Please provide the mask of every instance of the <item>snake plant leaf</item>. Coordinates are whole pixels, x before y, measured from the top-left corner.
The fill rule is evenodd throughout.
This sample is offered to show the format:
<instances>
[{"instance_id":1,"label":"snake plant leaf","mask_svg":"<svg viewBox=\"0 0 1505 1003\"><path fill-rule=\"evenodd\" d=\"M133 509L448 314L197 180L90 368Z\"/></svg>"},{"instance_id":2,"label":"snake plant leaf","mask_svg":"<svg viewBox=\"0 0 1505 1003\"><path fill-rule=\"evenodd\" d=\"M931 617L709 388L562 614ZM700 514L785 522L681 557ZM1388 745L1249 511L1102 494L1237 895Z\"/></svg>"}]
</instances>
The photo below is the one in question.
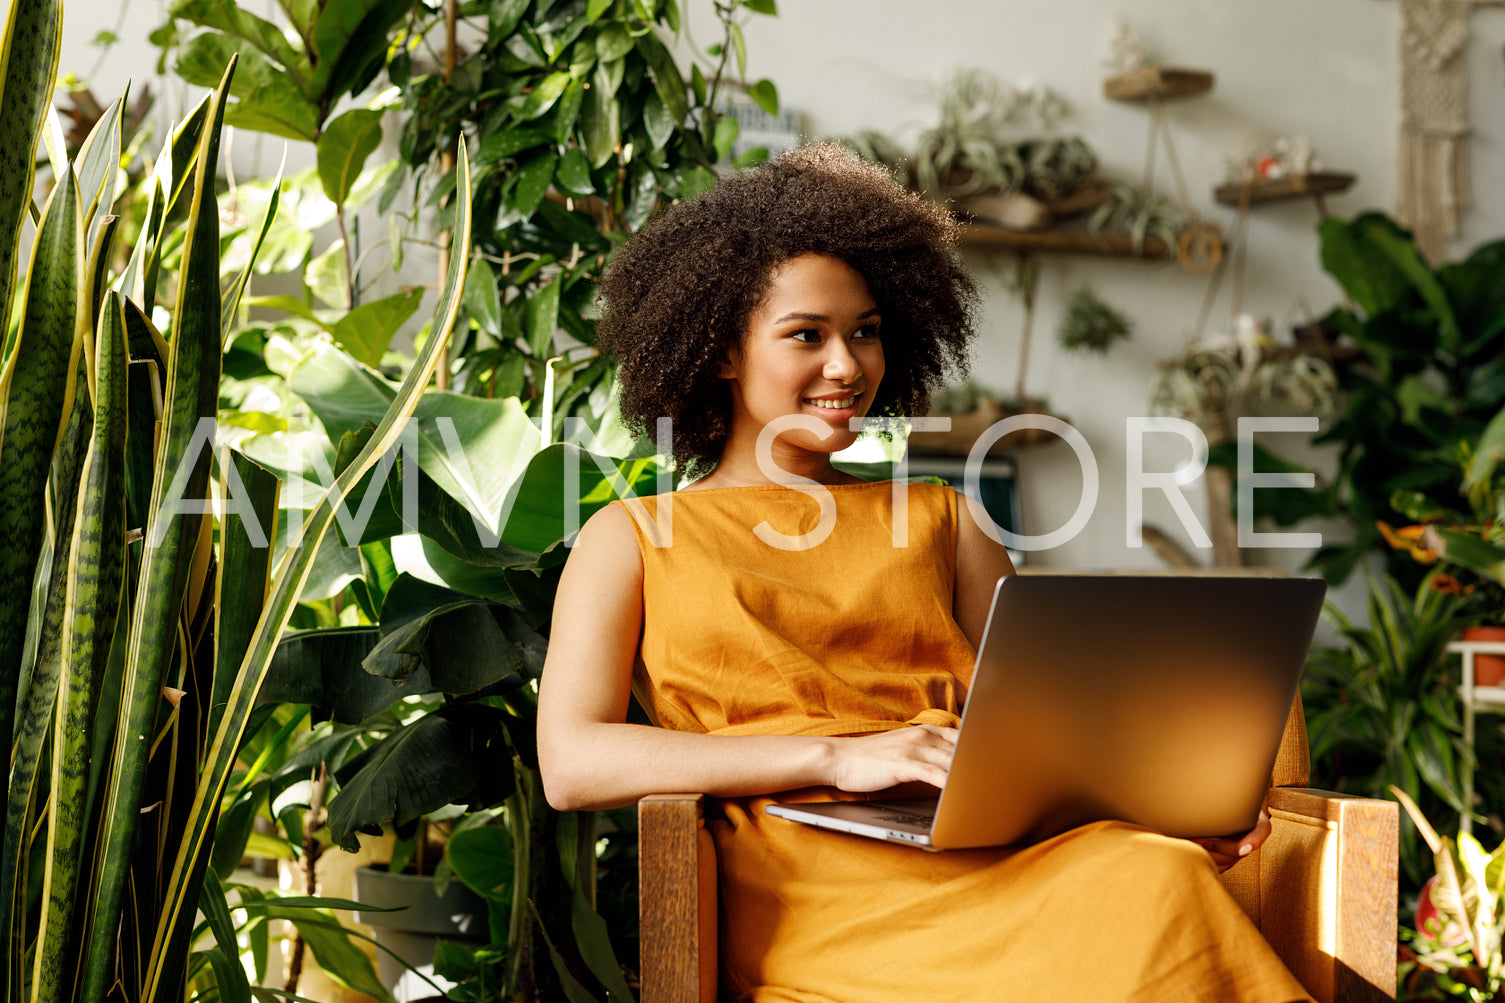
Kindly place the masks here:
<instances>
[{"instance_id":1,"label":"snake plant leaf","mask_svg":"<svg viewBox=\"0 0 1505 1003\"><path fill-rule=\"evenodd\" d=\"M173 130L167 145L157 163L157 171L167 170L164 187L168 194L168 216L175 218L182 207L180 200L186 192L192 193L193 168L199 153L203 131L210 119L213 91L209 91ZM212 77L210 87L215 82Z\"/></svg>"},{"instance_id":2,"label":"snake plant leaf","mask_svg":"<svg viewBox=\"0 0 1505 1003\"><path fill-rule=\"evenodd\" d=\"M9 321L22 229L31 204L35 169L35 151L54 88L62 20L62 0L13 0L9 7L3 40L0 44L0 121L4 121L6 142L0 145L0 321Z\"/></svg>"},{"instance_id":3,"label":"snake plant leaf","mask_svg":"<svg viewBox=\"0 0 1505 1003\"><path fill-rule=\"evenodd\" d=\"M24 913L24 890L20 875L27 854L27 818L37 816L38 782L45 758L45 745L52 725L61 664L73 524L77 509L78 491L93 424L92 409L87 394L76 395L69 422L53 465L54 537L62 543L54 550L34 660L28 684L18 704L25 709L18 721L0 856L0 943L13 945L11 963L0 970L0 998L9 998L8 986L22 984L18 960L26 941L11 924ZM18 889L23 899L17 902Z\"/></svg>"},{"instance_id":4,"label":"snake plant leaf","mask_svg":"<svg viewBox=\"0 0 1505 1003\"><path fill-rule=\"evenodd\" d=\"M429 337L366 447L344 470L305 522L302 539L283 556L268 599L200 773L192 807L166 885L164 911L154 938L153 963L146 981L146 1000L156 1003L174 998L182 986L173 982L173 965L160 963L160 948L174 941L176 931L193 925L194 899L189 894L195 874L204 872L215 819L262 683L279 640L290 619L321 542L349 490L396 441L438 365L459 312L471 234L470 172L464 144L458 150L455 222L451 245L455 248Z\"/></svg>"},{"instance_id":5,"label":"snake plant leaf","mask_svg":"<svg viewBox=\"0 0 1505 1003\"><path fill-rule=\"evenodd\" d=\"M218 278L218 209L213 188L225 102L236 65L232 59L210 104L210 117L200 139L175 308L168 381L142 561L130 625L127 675L116 732L112 771L103 815L105 828L100 848L99 888L92 920L84 999L93 1003L102 1000L110 974L111 937L120 916L124 887L165 667L173 655L189 566L203 516L186 517L178 500L205 498L209 472L208 450L194 448L202 420L212 423L217 407L221 326Z\"/></svg>"},{"instance_id":6,"label":"snake plant leaf","mask_svg":"<svg viewBox=\"0 0 1505 1003\"><path fill-rule=\"evenodd\" d=\"M277 532L277 507L280 482L273 473L237 451L230 450L228 464L221 465L220 496L227 499L226 512L220 526L221 546L215 590L215 647L213 684L207 712L207 733L214 733L263 607L269 583L274 540Z\"/></svg>"},{"instance_id":7,"label":"snake plant leaf","mask_svg":"<svg viewBox=\"0 0 1505 1003\"><path fill-rule=\"evenodd\" d=\"M75 165L84 213L85 248L93 248L102 219L112 213L117 178L120 173L122 138L122 109L129 90L109 106L86 138L76 158Z\"/></svg>"},{"instance_id":8,"label":"snake plant leaf","mask_svg":"<svg viewBox=\"0 0 1505 1003\"><path fill-rule=\"evenodd\" d=\"M111 293L101 318L97 341L93 431L82 474L82 483L68 560L66 622L57 692L44 896L37 940L33 992L36 999L70 999L78 968L71 948L77 936L73 928L81 850L88 821L84 795L88 774L95 696L104 666L108 663L122 597L125 547L124 475L127 367L125 318L119 294Z\"/></svg>"},{"instance_id":9,"label":"snake plant leaf","mask_svg":"<svg viewBox=\"0 0 1505 1003\"><path fill-rule=\"evenodd\" d=\"M26 585L0 589L0 709L0 750L12 748L13 712L19 681L33 579L43 537L44 497L50 464L71 408L80 349L76 318L82 267L78 190L71 172L65 172L46 204L34 246L21 324L12 353L0 377L0 580Z\"/></svg>"}]
</instances>

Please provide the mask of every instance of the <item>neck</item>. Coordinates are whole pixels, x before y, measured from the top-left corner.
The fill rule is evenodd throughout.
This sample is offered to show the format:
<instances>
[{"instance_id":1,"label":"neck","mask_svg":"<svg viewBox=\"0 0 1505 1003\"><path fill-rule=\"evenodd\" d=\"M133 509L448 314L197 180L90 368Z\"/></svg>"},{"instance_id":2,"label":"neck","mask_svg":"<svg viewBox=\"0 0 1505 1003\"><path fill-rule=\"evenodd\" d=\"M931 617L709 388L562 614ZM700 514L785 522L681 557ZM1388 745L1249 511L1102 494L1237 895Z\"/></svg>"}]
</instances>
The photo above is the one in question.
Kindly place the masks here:
<instances>
[{"instance_id":1,"label":"neck","mask_svg":"<svg viewBox=\"0 0 1505 1003\"><path fill-rule=\"evenodd\" d=\"M831 462L831 454L788 447L779 442L774 442L770 457L765 455L763 464L758 463L754 449L734 439L728 441L713 472L704 479L718 486L742 486L790 483L800 478L823 484L837 484L852 481L852 477L836 469Z\"/></svg>"}]
</instances>

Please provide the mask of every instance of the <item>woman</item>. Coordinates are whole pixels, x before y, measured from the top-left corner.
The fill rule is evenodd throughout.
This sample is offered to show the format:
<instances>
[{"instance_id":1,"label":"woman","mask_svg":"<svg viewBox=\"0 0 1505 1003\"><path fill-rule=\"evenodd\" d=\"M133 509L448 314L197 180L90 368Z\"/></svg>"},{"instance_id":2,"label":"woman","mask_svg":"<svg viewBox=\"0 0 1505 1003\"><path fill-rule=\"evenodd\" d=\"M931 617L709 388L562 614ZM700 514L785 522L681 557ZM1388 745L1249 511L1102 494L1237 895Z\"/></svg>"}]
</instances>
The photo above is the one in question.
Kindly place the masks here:
<instances>
[{"instance_id":1,"label":"woman","mask_svg":"<svg viewBox=\"0 0 1505 1003\"><path fill-rule=\"evenodd\" d=\"M560 583L540 700L540 763L550 803L564 811L626 806L650 792L697 791L727 800L714 830L721 869L723 989L737 1000L1099 999L1288 1001L1307 997L1217 882L1215 874L1261 843L1268 821L1238 840L1182 841L1116 822L1088 825L1031 847L929 854L764 816L766 800L828 799L944 782L974 656L997 578L1013 572L1006 553L948 487L863 483L832 466L831 455L855 441L855 418L923 414L928 395L965 362L975 290L952 250L953 225L944 211L900 188L885 174L828 146L800 149L669 210L621 249L602 285L601 346L619 360L624 417L642 431L669 417L676 460L697 481L671 496L606 507L584 526ZM632 691L660 727L625 723Z\"/></svg>"}]
</instances>

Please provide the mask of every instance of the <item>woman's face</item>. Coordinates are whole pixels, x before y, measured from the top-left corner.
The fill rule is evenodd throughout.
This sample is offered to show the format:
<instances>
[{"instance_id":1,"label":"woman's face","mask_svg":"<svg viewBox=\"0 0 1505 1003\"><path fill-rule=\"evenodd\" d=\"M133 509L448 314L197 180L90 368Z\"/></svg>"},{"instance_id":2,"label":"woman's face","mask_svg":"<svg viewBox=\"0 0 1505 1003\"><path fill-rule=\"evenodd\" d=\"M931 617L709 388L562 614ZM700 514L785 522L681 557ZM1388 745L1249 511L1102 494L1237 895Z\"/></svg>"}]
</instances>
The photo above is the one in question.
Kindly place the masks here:
<instances>
[{"instance_id":1,"label":"woman's face","mask_svg":"<svg viewBox=\"0 0 1505 1003\"><path fill-rule=\"evenodd\" d=\"M808 254L786 260L774 270L764 300L750 313L744 338L720 374L729 381L733 407L733 435L760 431L773 420L791 415L811 416L831 428L828 438L798 427L781 435L776 445L830 453L847 447L858 435L849 429L849 419L864 416L873 401L885 369L878 308L863 277L845 263L827 256Z\"/></svg>"}]
</instances>

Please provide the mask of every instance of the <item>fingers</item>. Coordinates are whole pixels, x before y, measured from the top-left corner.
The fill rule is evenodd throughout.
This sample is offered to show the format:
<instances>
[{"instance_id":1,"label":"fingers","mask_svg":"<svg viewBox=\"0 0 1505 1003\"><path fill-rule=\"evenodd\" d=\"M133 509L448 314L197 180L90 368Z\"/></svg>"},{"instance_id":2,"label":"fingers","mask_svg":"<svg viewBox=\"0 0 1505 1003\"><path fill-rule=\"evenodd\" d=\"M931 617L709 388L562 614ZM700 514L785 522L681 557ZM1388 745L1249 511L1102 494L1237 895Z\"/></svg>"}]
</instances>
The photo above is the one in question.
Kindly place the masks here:
<instances>
[{"instance_id":1,"label":"fingers","mask_svg":"<svg viewBox=\"0 0 1505 1003\"><path fill-rule=\"evenodd\" d=\"M857 792L870 792L916 781L942 787L949 768L956 741L957 729L931 725L918 725L843 741L841 761L833 784L842 789Z\"/></svg>"},{"instance_id":2,"label":"fingers","mask_svg":"<svg viewBox=\"0 0 1505 1003\"><path fill-rule=\"evenodd\" d=\"M1197 838L1190 840L1204 848L1213 859L1220 872L1226 870L1261 846L1271 833L1271 823L1267 813L1261 809L1255 827L1243 836L1219 838Z\"/></svg>"}]
</instances>

